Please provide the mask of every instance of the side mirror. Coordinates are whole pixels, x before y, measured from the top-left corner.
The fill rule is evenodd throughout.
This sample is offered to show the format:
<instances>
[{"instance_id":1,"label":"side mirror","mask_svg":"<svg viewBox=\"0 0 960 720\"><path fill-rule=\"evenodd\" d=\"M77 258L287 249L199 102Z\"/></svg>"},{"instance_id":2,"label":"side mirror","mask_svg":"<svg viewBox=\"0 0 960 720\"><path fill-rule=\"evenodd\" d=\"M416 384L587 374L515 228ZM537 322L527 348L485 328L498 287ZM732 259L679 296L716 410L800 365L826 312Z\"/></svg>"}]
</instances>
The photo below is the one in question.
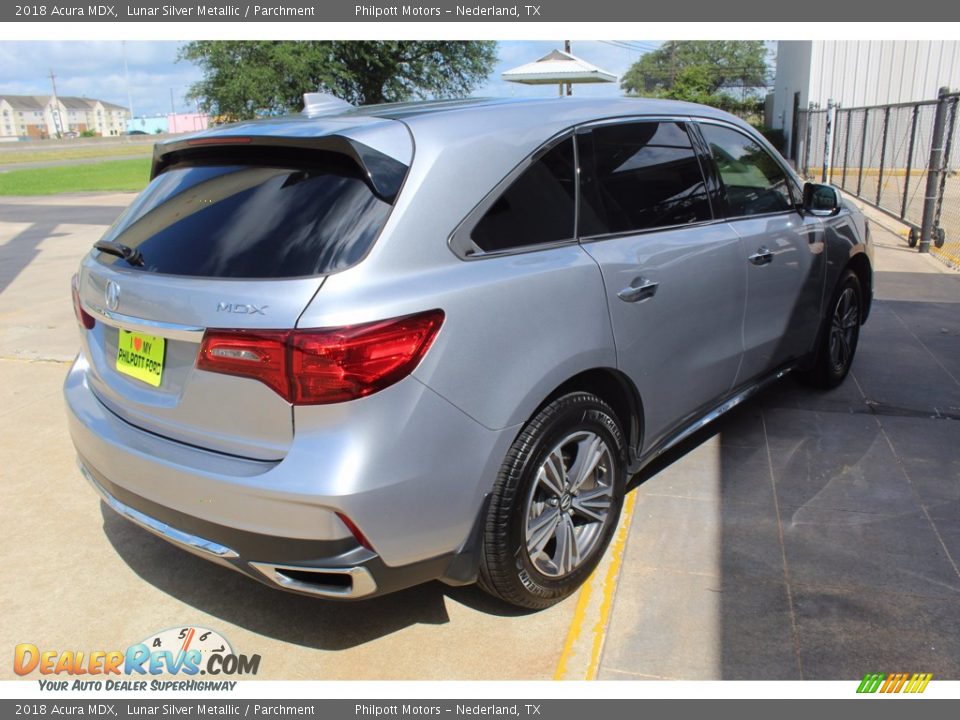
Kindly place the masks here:
<instances>
[{"instance_id":1,"label":"side mirror","mask_svg":"<svg viewBox=\"0 0 960 720\"><path fill-rule=\"evenodd\" d=\"M804 186L802 208L804 212L814 216L823 217L829 217L838 214L842 206L842 201L839 191L831 185L819 184L807 182Z\"/></svg>"}]
</instances>

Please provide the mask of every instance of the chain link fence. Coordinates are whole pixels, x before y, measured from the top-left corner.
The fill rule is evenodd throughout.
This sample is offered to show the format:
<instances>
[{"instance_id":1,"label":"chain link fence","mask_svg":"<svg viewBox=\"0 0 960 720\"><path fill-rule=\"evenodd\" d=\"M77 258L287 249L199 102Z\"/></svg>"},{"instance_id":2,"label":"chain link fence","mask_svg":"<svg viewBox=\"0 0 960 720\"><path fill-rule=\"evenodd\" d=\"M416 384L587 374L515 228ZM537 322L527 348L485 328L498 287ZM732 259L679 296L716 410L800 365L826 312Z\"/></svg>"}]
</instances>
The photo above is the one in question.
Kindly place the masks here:
<instances>
[{"instance_id":1,"label":"chain link fence","mask_svg":"<svg viewBox=\"0 0 960 720\"><path fill-rule=\"evenodd\" d=\"M831 183L908 226L910 247L920 245L921 251L929 251L956 267L960 267L960 138L958 134L960 94L942 91L938 99L920 102L853 108L832 107L799 111L794 131L797 135L795 162L799 171L806 176Z\"/></svg>"}]
</instances>

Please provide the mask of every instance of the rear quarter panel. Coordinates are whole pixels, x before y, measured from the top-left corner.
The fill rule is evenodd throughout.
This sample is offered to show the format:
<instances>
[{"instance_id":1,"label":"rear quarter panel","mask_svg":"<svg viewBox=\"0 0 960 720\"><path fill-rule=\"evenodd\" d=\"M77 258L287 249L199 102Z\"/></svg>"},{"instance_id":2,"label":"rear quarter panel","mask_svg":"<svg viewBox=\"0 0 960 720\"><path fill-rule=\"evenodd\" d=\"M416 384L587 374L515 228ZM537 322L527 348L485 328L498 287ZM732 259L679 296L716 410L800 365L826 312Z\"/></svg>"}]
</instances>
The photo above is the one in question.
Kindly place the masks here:
<instances>
[{"instance_id":1,"label":"rear quarter panel","mask_svg":"<svg viewBox=\"0 0 960 720\"><path fill-rule=\"evenodd\" d=\"M413 375L487 428L497 430L524 422L550 392L576 373L598 366L617 367L602 277L596 264L577 243L503 256L462 261L448 248L448 239L460 222L518 163L552 137L575 124L578 113L562 109L547 116L534 116L521 108L501 112L498 123L486 122L482 114L451 112L409 120L416 147L405 185L383 232L366 259L354 268L329 276L300 319L299 327L324 327L362 322L440 308L447 316L434 345Z\"/></svg>"}]
</instances>

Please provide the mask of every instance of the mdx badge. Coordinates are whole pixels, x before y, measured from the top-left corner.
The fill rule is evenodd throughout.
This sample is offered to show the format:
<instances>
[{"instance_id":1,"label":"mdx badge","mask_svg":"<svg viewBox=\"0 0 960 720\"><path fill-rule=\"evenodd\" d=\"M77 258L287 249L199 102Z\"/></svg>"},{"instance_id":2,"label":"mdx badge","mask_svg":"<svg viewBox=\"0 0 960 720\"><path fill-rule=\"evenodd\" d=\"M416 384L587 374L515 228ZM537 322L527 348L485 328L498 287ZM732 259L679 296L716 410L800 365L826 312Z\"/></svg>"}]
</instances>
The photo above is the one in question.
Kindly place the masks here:
<instances>
[{"instance_id":1,"label":"mdx badge","mask_svg":"<svg viewBox=\"0 0 960 720\"><path fill-rule=\"evenodd\" d=\"M217 307L217 311L238 314L256 314L265 315L265 311L269 306L267 305L259 306L251 304L231 303L227 302L220 302Z\"/></svg>"}]
</instances>

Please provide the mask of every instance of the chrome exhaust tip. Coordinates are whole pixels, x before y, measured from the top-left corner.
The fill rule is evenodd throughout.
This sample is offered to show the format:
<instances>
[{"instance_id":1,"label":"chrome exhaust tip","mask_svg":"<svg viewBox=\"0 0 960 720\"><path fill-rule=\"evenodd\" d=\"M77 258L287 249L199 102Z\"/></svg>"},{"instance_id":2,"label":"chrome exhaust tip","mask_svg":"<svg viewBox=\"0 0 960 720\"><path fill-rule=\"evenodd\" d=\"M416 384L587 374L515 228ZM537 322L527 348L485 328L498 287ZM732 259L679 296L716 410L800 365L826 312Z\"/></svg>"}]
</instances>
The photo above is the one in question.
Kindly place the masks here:
<instances>
[{"instance_id":1,"label":"chrome exhaust tip","mask_svg":"<svg viewBox=\"0 0 960 720\"><path fill-rule=\"evenodd\" d=\"M249 562L250 567L258 571L272 583L286 589L320 596L344 599L364 597L375 592L377 588L376 583L368 570L364 567L340 568L323 568L255 562Z\"/></svg>"}]
</instances>

